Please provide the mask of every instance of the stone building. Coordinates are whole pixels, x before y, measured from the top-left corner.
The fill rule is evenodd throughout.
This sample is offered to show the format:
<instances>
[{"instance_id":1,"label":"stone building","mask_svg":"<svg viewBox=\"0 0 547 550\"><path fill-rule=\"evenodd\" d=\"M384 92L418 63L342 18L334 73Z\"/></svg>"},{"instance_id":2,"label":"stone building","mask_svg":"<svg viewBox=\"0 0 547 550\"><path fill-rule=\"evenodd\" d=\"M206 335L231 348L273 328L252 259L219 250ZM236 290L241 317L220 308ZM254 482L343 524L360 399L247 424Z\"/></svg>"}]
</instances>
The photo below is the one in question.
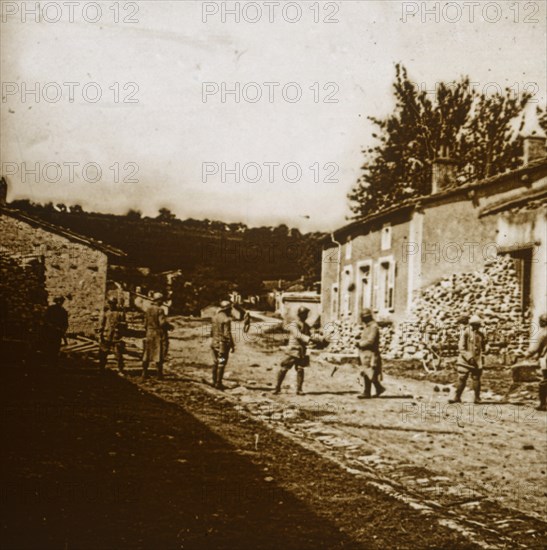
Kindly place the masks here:
<instances>
[{"instance_id":1,"label":"stone building","mask_svg":"<svg viewBox=\"0 0 547 550\"><path fill-rule=\"evenodd\" d=\"M348 352L354 349L353 340L362 308L371 308L383 327L383 348L394 357L414 358L420 356L430 344L444 346L443 355L452 355L457 338L457 318L464 312L477 313L483 317L495 347L512 352L524 349L541 313L547 311L545 283L547 261L546 244L547 162L544 133L540 129L525 137L523 165L519 168L484 180L457 186L455 164L447 158L438 159L433 165L432 195L403 202L384 211L353 222L335 231L324 243L322 271L322 325L334 324L341 337L332 347L334 351Z\"/></svg>"},{"instance_id":2,"label":"stone building","mask_svg":"<svg viewBox=\"0 0 547 550\"><path fill-rule=\"evenodd\" d=\"M121 251L9 207L6 203L7 185L3 178L0 183L0 255L2 259L2 309L3 333L13 332L15 326L31 326L22 320L32 310L31 317L35 320L40 317L40 313L55 296L65 296L65 307L69 314L69 332L90 335L94 334L104 307L106 290L108 263L126 255ZM31 294L24 288L31 273L34 288Z\"/></svg>"}]
</instances>

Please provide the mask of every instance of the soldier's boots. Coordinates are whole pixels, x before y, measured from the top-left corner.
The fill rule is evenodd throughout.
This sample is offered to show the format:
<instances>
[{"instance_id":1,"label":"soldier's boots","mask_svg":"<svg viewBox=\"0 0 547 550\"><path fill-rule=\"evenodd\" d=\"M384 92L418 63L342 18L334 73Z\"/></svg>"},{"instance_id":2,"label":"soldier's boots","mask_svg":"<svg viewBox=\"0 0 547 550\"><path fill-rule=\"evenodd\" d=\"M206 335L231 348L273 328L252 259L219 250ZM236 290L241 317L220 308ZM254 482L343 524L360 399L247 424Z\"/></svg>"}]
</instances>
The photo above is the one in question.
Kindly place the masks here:
<instances>
[{"instance_id":1,"label":"soldier's boots","mask_svg":"<svg viewBox=\"0 0 547 550\"><path fill-rule=\"evenodd\" d=\"M99 354L99 367L101 372L103 372L105 370L107 362L107 353L100 351Z\"/></svg>"},{"instance_id":2,"label":"soldier's boots","mask_svg":"<svg viewBox=\"0 0 547 550\"><path fill-rule=\"evenodd\" d=\"M157 367L158 369L158 377L159 379L163 379L164 376L163 371L163 364L164 363L160 362Z\"/></svg>"},{"instance_id":3,"label":"soldier's boots","mask_svg":"<svg viewBox=\"0 0 547 550\"><path fill-rule=\"evenodd\" d=\"M544 380L539 383L539 400L540 402L538 408L537 406L537 410L542 411L547 411L547 380Z\"/></svg>"},{"instance_id":4,"label":"soldier's boots","mask_svg":"<svg viewBox=\"0 0 547 550\"><path fill-rule=\"evenodd\" d=\"M304 374L304 370L302 369L297 369L297 389L296 391L297 395L303 395L303 390Z\"/></svg>"},{"instance_id":5,"label":"soldier's boots","mask_svg":"<svg viewBox=\"0 0 547 550\"><path fill-rule=\"evenodd\" d=\"M213 387L216 387L217 382L218 370L218 366L216 363L214 366L213 364L212 375L212 383Z\"/></svg>"},{"instance_id":6,"label":"soldier's boots","mask_svg":"<svg viewBox=\"0 0 547 550\"><path fill-rule=\"evenodd\" d=\"M370 379L366 376L363 376L364 382L364 390L362 394L357 397L360 399L367 399L371 398L371 391L372 383Z\"/></svg>"},{"instance_id":7,"label":"soldier's boots","mask_svg":"<svg viewBox=\"0 0 547 550\"><path fill-rule=\"evenodd\" d=\"M275 396L279 394L281 390L281 386L286 375L288 369L280 368L277 374L277 379L276 386L274 392Z\"/></svg>"},{"instance_id":8,"label":"soldier's boots","mask_svg":"<svg viewBox=\"0 0 547 550\"><path fill-rule=\"evenodd\" d=\"M455 396L453 399L449 399L449 403L453 404L454 403L461 403L461 397L465 388L466 384L466 380L459 379L458 385L455 392Z\"/></svg>"},{"instance_id":9,"label":"soldier's boots","mask_svg":"<svg viewBox=\"0 0 547 550\"><path fill-rule=\"evenodd\" d=\"M221 390L225 389L222 382L225 368L224 366L219 366L218 369L217 375L217 379L215 385L217 389Z\"/></svg>"},{"instance_id":10,"label":"soldier's boots","mask_svg":"<svg viewBox=\"0 0 547 550\"><path fill-rule=\"evenodd\" d=\"M479 379L474 379L473 381L474 399L474 403L478 404L481 403L480 395L481 387L481 380Z\"/></svg>"},{"instance_id":11,"label":"soldier's boots","mask_svg":"<svg viewBox=\"0 0 547 550\"><path fill-rule=\"evenodd\" d=\"M386 390L386 388L382 386L380 382L377 380L376 379L373 383L375 388L376 393L375 397L378 397L382 395Z\"/></svg>"},{"instance_id":12,"label":"soldier's boots","mask_svg":"<svg viewBox=\"0 0 547 550\"><path fill-rule=\"evenodd\" d=\"M147 378L149 377L148 372L148 363L143 363L142 370L142 378Z\"/></svg>"}]
</instances>

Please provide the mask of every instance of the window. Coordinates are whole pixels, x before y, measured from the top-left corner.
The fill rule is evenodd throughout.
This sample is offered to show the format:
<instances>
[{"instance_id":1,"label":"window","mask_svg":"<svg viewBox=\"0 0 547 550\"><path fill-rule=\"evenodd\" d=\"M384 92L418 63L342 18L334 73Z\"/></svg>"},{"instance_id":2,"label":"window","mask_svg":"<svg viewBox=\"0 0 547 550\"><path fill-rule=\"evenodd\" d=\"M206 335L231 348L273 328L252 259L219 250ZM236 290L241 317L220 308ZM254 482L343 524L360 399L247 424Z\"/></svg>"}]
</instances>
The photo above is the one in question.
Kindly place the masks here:
<instances>
[{"instance_id":1,"label":"window","mask_svg":"<svg viewBox=\"0 0 547 550\"><path fill-rule=\"evenodd\" d=\"M359 263L357 266L356 280L357 290L357 310L360 314L364 308L372 308L372 261L365 261Z\"/></svg>"},{"instance_id":2,"label":"window","mask_svg":"<svg viewBox=\"0 0 547 550\"><path fill-rule=\"evenodd\" d=\"M392 228L390 224L388 223L387 223L383 225L381 235L381 250L387 250L391 249Z\"/></svg>"},{"instance_id":3,"label":"window","mask_svg":"<svg viewBox=\"0 0 547 550\"><path fill-rule=\"evenodd\" d=\"M509 254L513 259L516 272L519 282L521 297L521 306L523 314L530 307L531 301L531 276L533 256L533 248L521 248L521 249L513 251Z\"/></svg>"},{"instance_id":4,"label":"window","mask_svg":"<svg viewBox=\"0 0 547 550\"><path fill-rule=\"evenodd\" d=\"M351 316L351 294L355 287L353 280L353 273L352 266L345 266L343 275L341 295L342 299L341 306L342 304L342 310L341 312L343 316Z\"/></svg>"},{"instance_id":5,"label":"window","mask_svg":"<svg viewBox=\"0 0 547 550\"><path fill-rule=\"evenodd\" d=\"M338 290L338 286L337 284L333 284L331 288L331 317L336 318L338 314L338 297L339 299Z\"/></svg>"},{"instance_id":6,"label":"window","mask_svg":"<svg viewBox=\"0 0 547 550\"><path fill-rule=\"evenodd\" d=\"M345 251L345 259L347 260L351 260L352 254L352 241L350 237L348 237L346 242Z\"/></svg>"},{"instance_id":7,"label":"window","mask_svg":"<svg viewBox=\"0 0 547 550\"><path fill-rule=\"evenodd\" d=\"M375 266L374 297L373 307L376 312L385 313L393 311L394 307L395 262L392 257L380 259Z\"/></svg>"}]
</instances>

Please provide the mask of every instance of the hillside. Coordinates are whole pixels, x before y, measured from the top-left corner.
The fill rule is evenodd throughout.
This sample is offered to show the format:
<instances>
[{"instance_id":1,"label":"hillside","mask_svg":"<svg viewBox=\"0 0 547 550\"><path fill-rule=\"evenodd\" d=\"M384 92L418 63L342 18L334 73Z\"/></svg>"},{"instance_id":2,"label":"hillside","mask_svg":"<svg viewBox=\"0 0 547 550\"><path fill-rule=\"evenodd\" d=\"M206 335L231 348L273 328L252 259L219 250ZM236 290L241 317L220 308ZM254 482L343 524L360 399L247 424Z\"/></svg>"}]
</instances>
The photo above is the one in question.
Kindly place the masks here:
<instances>
[{"instance_id":1,"label":"hillside","mask_svg":"<svg viewBox=\"0 0 547 550\"><path fill-rule=\"evenodd\" d=\"M243 224L228 224L217 221L188 219L180 220L164 208L156 218L143 217L137 212L132 211L125 215L117 215L87 212L78 207L69 209L61 205L40 205L24 201L14 201L11 206L121 249L128 254L127 265L132 266L147 266L155 273L178 268L189 274L206 267L223 279L252 278L256 280L277 279L293 280L303 276L307 284L320 279L321 255L320 239L325 235L321 233L302 234L296 229L290 229L286 226L250 228Z\"/></svg>"}]
</instances>

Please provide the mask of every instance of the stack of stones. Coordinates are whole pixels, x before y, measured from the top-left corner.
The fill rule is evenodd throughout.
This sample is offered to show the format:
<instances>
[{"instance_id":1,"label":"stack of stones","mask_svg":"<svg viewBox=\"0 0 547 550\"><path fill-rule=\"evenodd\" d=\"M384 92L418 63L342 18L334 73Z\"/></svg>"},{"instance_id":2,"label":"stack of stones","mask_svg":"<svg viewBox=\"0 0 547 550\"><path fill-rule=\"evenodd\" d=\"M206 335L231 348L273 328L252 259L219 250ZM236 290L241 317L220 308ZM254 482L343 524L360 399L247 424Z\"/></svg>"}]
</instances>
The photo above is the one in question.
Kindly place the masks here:
<instances>
[{"instance_id":1,"label":"stack of stones","mask_svg":"<svg viewBox=\"0 0 547 550\"><path fill-rule=\"evenodd\" d=\"M458 321L462 315L477 314L482 320L489 346L489 354L497 355L503 362L522 354L529 344L530 324L530 313L522 311L521 288L513 259L502 255L491 261L480 271L450 275L422 290L416 295L410 317L395 328L392 324L381 324L381 352L386 358L403 359L422 359L432 357L432 351L444 357L456 357L460 328ZM362 327L349 320L344 320L335 323L332 339L328 349L328 353L356 354L355 344Z\"/></svg>"},{"instance_id":2,"label":"stack of stones","mask_svg":"<svg viewBox=\"0 0 547 550\"><path fill-rule=\"evenodd\" d=\"M356 344L360 337L363 326L355 323L350 320L344 320L335 322L327 352L332 353L352 355L357 353L357 349ZM382 354L388 354L391 348L392 342L395 332L393 325L390 323L380 323L380 346Z\"/></svg>"},{"instance_id":3,"label":"stack of stones","mask_svg":"<svg viewBox=\"0 0 547 550\"><path fill-rule=\"evenodd\" d=\"M489 352L493 354L520 354L527 348L530 328L530 319L529 312L523 312L520 285L513 259L508 256L500 256L488 263L483 270L469 273L453 274L421 291L415 299L410 319L399 327L398 348L393 350L394 355L404 358L420 358L427 347L432 347L443 356L451 357L457 354L457 346L460 328L457 320L464 314L476 314L481 318L490 348Z\"/></svg>"},{"instance_id":4,"label":"stack of stones","mask_svg":"<svg viewBox=\"0 0 547 550\"><path fill-rule=\"evenodd\" d=\"M0 338L5 339L25 340L31 342L38 338L41 325L47 304L47 294L45 290L44 271L43 263L37 257L23 260L0 253L0 300L3 312L2 319L1 333Z\"/></svg>"}]
</instances>

